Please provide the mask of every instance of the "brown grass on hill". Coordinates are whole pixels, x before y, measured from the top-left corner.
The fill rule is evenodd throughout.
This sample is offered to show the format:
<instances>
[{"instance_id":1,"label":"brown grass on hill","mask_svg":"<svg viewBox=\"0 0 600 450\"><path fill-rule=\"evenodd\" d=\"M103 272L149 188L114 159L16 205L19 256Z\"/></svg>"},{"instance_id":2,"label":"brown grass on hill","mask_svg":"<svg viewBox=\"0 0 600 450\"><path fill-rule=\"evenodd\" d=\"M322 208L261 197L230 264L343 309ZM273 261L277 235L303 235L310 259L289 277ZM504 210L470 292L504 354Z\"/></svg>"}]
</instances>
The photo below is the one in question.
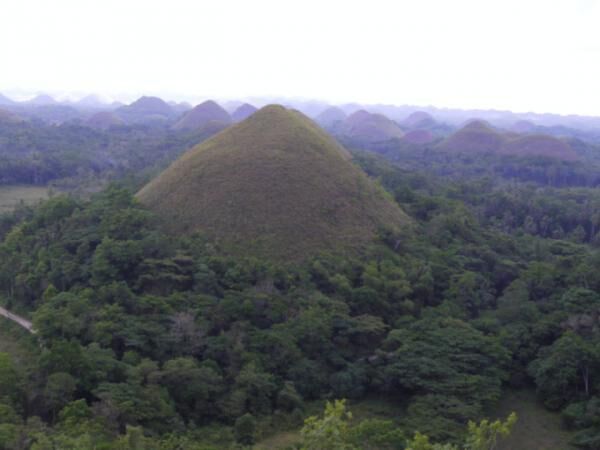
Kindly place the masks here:
<instances>
[{"instance_id":1,"label":"brown grass on hill","mask_svg":"<svg viewBox=\"0 0 600 450\"><path fill-rule=\"evenodd\" d=\"M579 157L573 148L567 143L555 137L546 135L524 135L507 141L500 150L501 153L506 154L529 156L540 156L568 161L574 161L579 159Z\"/></svg>"},{"instance_id":2,"label":"brown grass on hill","mask_svg":"<svg viewBox=\"0 0 600 450\"><path fill-rule=\"evenodd\" d=\"M293 262L322 251L355 252L372 240L381 226L398 229L411 221L387 195L350 161L350 154L316 124L299 112L272 105L263 108L244 121L227 129L189 151L137 194L138 199L161 217L166 229L175 234L202 232L219 243L226 252L239 255L256 255L284 262Z\"/></svg>"},{"instance_id":3,"label":"brown grass on hill","mask_svg":"<svg viewBox=\"0 0 600 450\"><path fill-rule=\"evenodd\" d=\"M179 121L174 124L172 128L176 130L189 129L198 129L210 122L217 122L229 124L231 121L231 117L228 112L215 102L210 100L198 105L184 115Z\"/></svg>"},{"instance_id":4,"label":"brown grass on hill","mask_svg":"<svg viewBox=\"0 0 600 450\"><path fill-rule=\"evenodd\" d=\"M372 114L363 110L359 110L348 117L341 125L339 131L341 135L356 141L360 141L368 143L384 142L396 138L402 138L404 134L401 128L393 121L381 114Z\"/></svg>"},{"instance_id":5,"label":"brown grass on hill","mask_svg":"<svg viewBox=\"0 0 600 450\"><path fill-rule=\"evenodd\" d=\"M440 143L439 148L446 151L458 153L487 153L520 156L537 156L570 161L580 159L574 149L566 142L552 136L542 135L520 135L515 133L501 132L493 128L483 121L472 121Z\"/></svg>"},{"instance_id":6,"label":"brown grass on hill","mask_svg":"<svg viewBox=\"0 0 600 450\"><path fill-rule=\"evenodd\" d=\"M430 131L426 130L421 130L412 130L407 132L403 138L404 141L415 144L425 144L433 142L435 140L435 136Z\"/></svg>"}]
</instances>

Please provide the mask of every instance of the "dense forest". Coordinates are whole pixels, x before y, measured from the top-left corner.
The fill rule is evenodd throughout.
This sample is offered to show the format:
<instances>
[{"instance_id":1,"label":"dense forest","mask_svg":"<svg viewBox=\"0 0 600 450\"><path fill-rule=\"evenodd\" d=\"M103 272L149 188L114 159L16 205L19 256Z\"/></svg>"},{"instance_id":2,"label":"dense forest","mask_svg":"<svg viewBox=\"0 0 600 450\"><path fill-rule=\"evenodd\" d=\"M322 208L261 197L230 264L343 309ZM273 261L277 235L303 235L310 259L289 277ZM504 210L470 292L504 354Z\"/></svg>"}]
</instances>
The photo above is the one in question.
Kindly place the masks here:
<instances>
[{"instance_id":1,"label":"dense forest","mask_svg":"<svg viewBox=\"0 0 600 450\"><path fill-rule=\"evenodd\" d=\"M0 124L0 184L52 185L60 192L36 206L22 206L0 217L0 305L33 321L34 335L7 324L4 337L10 336L18 350L0 348L0 449L203 449L248 447L280 432L294 432L297 439L286 447L313 449L491 449L519 419L514 415L498 418L494 410L507 390L534 389L548 410L560 413L566 429L573 430L573 444L584 449L600 449L600 429L596 407L600 402L600 316L600 232L599 155L593 142L578 147L582 160L564 161L549 158L441 152L436 144L408 145L397 140L371 145L344 142L353 150L353 162L382 186L413 222L401 230L381 227L376 241L359 253L316 254L306 261L283 264L251 256L233 257L202 233L183 236L167 234L160 220L133 195L144 183L187 149L223 128L218 124L191 131L174 131L163 124L124 124L101 130L74 123L57 126L34 122ZM351 416L353 408L381 398L395 411L385 417Z\"/></svg>"},{"instance_id":2,"label":"dense forest","mask_svg":"<svg viewBox=\"0 0 600 450\"><path fill-rule=\"evenodd\" d=\"M576 444L589 450L600 447L597 413L600 354L597 350L600 277L598 273L598 193L590 187L564 188L484 177L441 177L434 173L406 169L367 152L354 158L371 176L376 177L415 220L416 228L396 236L382 229L379 242L363 255L345 258L324 254L298 266L274 266L265 261L224 257L217 246L200 235L176 239L160 233L154 218L123 188L113 185L88 200L59 195L35 208L21 208L1 219L0 292L5 306L32 318L37 335L22 339L31 343L25 365L2 353L0 362L2 423L0 437L1 448L219 448L250 444L276 430L299 428L315 400L386 396L403 412L399 421L365 421L350 441L329 448L415 448L415 430L434 442L462 443L469 421L484 418L507 387L534 386L548 408L561 411L568 426L577 431ZM329 415L344 416L331 405ZM305 439L311 440L308 420Z\"/></svg>"},{"instance_id":3,"label":"dense forest","mask_svg":"<svg viewBox=\"0 0 600 450\"><path fill-rule=\"evenodd\" d=\"M221 129L222 125L214 123L196 130L174 131L165 125L138 124L114 126L109 129L96 129L76 123L67 123L57 126L34 121L30 122L7 123L0 121L0 185L21 184L46 186L50 184L59 190L78 191L85 193L97 190L109 181L129 177L138 181L146 179L154 172L162 168L189 147L207 138Z\"/></svg>"}]
</instances>

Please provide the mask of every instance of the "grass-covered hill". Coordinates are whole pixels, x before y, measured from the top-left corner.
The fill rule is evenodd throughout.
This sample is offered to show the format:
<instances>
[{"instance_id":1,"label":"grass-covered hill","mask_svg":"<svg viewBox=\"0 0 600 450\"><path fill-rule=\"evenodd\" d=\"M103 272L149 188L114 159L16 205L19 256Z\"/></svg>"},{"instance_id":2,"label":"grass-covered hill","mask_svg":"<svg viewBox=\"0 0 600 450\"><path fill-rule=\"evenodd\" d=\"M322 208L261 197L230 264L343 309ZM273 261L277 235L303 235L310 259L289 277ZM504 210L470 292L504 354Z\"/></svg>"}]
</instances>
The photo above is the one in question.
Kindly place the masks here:
<instances>
[{"instance_id":1,"label":"grass-covered hill","mask_svg":"<svg viewBox=\"0 0 600 450\"><path fill-rule=\"evenodd\" d=\"M487 122L476 120L469 123L451 135L439 145L443 150L454 153L462 152L463 153L497 153L500 149L506 140L506 136L492 127Z\"/></svg>"},{"instance_id":2,"label":"grass-covered hill","mask_svg":"<svg viewBox=\"0 0 600 450\"><path fill-rule=\"evenodd\" d=\"M574 149L566 142L556 137L536 134L537 135L527 135L508 140L502 147L500 151L504 154L528 156L540 156L568 161L574 161L580 159Z\"/></svg>"},{"instance_id":3,"label":"grass-covered hill","mask_svg":"<svg viewBox=\"0 0 600 450\"><path fill-rule=\"evenodd\" d=\"M235 109L235 110L231 115L231 119L235 122L240 122L244 120L257 111L256 107L248 103L244 103Z\"/></svg>"},{"instance_id":4,"label":"grass-covered hill","mask_svg":"<svg viewBox=\"0 0 600 450\"><path fill-rule=\"evenodd\" d=\"M576 151L564 140L551 136L539 134L531 135L520 135L495 129L485 122L476 120L469 123L440 143L439 148L452 153L468 153L497 154L524 157L543 157L565 161L574 161L579 159Z\"/></svg>"},{"instance_id":5,"label":"grass-covered hill","mask_svg":"<svg viewBox=\"0 0 600 450\"><path fill-rule=\"evenodd\" d=\"M129 123L163 122L173 118L176 114L175 110L167 103L163 100L157 97L144 96L129 105L123 106L117 109L115 112L121 119Z\"/></svg>"},{"instance_id":6,"label":"grass-covered hill","mask_svg":"<svg viewBox=\"0 0 600 450\"><path fill-rule=\"evenodd\" d=\"M420 129L414 129L416 130L411 130L407 132L403 138L403 140L409 143L414 144L427 144L433 142L436 138L432 132L428 130Z\"/></svg>"},{"instance_id":7,"label":"grass-covered hill","mask_svg":"<svg viewBox=\"0 0 600 450\"><path fill-rule=\"evenodd\" d=\"M350 115L336 130L336 134L340 136L343 140L347 140L358 143L371 144L387 141L395 138L399 139L404 136L404 132L395 122L383 115L370 113L364 110L360 110Z\"/></svg>"},{"instance_id":8,"label":"grass-covered hill","mask_svg":"<svg viewBox=\"0 0 600 450\"><path fill-rule=\"evenodd\" d=\"M215 102L211 100L208 100L198 105L188 112L177 122L173 125L173 129L178 130L188 129L187 130L199 129L205 126L210 122L216 122L228 124L231 122L231 117L228 112Z\"/></svg>"},{"instance_id":9,"label":"grass-covered hill","mask_svg":"<svg viewBox=\"0 0 600 450\"><path fill-rule=\"evenodd\" d=\"M401 228L409 222L404 213L359 169L352 164L349 154L316 124L299 112L273 105L263 108L243 122L227 129L185 154L137 194L139 199L162 218L167 229L176 234L200 231L217 241L225 251L234 254L252 254L277 260L295 261L320 251L347 252L356 251L372 240L380 227Z\"/></svg>"},{"instance_id":10,"label":"grass-covered hill","mask_svg":"<svg viewBox=\"0 0 600 450\"><path fill-rule=\"evenodd\" d=\"M400 123L407 128L414 129L425 128L431 125L435 124L435 120L429 113L422 111L416 111L412 113Z\"/></svg>"}]
</instances>

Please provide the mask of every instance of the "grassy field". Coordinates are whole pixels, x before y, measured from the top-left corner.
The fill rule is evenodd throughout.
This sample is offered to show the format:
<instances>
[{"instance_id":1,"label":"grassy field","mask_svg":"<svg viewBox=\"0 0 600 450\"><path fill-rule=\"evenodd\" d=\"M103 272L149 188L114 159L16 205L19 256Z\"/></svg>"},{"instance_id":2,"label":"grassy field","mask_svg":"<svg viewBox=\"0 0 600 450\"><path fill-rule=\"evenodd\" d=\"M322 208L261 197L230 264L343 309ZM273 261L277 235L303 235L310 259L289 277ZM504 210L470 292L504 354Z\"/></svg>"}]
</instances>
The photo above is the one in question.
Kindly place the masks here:
<instances>
[{"instance_id":1,"label":"grassy field","mask_svg":"<svg viewBox=\"0 0 600 450\"><path fill-rule=\"evenodd\" d=\"M572 434L562 428L560 415L547 410L538 401L532 389L522 391L507 391L493 416L505 419L513 410L518 414L518 420L510 436L498 444L497 450L575 450L569 444ZM367 418L396 419L402 414L402 409L395 404L384 399L370 398L362 401L349 404L349 408L352 412L355 420L359 421ZM299 430L288 430L276 433L260 441L254 448L258 450L280 450L292 447L300 442L300 435ZM308 408L308 414L321 414L323 402L312 402Z\"/></svg>"},{"instance_id":2,"label":"grassy field","mask_svg":"<svg viewBox=\"0 0 600 450\"><path fill-rule=\"evenodd\" d=\"M348 402L347 407L352 413L354 421L359 422L366 419L386 419L396 420L401 416L403 409L398 404L383 397L372 396L356 402ZM263 439L253 447L256 450L281 450L291 448L296 444L301 442L300 429L296 429L277 432ZM316 415L321 416L326 402L323 401L315 401L306 403L305 416Z\"/></svg>"},{"instance_id":3,"label":"grassy field","mask_svg":"<svg viewBox=\"0 0 600 450\"><path fill-rule=\"evenodd\" d=\"M26 204L33 204L40 200L48 197L48 188L44 187L24 185L14 185L10 186L0 186L0 213L9 212L22 201Z\"/></svg>"},{"instance_id":4,"label":"grassy field","mask_svg":"<svg viewBox=\"0 0 600 450\"><path fill-rule=\"evenodd\" d=\"M534 392L529 390L521 391L507 391L500 404L497 411L498 417L506 417L512 410L517 413L518 419L510 436L499 443L498 450L571 450L576 448L568 444L573 434L562 428L560 415L546 410L536 397Z\"/></svg>"}]
</instances>

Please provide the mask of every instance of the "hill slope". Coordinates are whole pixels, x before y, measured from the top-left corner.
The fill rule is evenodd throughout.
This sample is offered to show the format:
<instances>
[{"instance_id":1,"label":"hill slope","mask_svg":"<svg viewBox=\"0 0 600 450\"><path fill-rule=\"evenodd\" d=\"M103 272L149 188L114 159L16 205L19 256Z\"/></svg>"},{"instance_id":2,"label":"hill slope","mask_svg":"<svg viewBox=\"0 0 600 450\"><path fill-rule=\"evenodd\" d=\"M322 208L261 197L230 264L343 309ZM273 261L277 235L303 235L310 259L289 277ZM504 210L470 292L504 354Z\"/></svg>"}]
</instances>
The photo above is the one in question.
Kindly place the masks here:
<instances>
[{"instance_id":1,"label":"hill slope","mask_svg":"<svg viewBox=\"0 0 600 450\"><path fill-rule=\"evenodd\" d=\"M396 138L402 138L404 134L400 127L393 121L381 114L373 114L363 110L359 110L348 117L335 131L343 137L361 143L375 143L387 141Z\"/></svg>"},{"instance_id":2,"label":"hill slope","mask_svg":"<svg viewBox=\"0 0 600 450\"><path fill-rule=\"evenodd\" d=\"M190 129L197 129L201 128L211 121L226 123L231 123L231 117L228 112L221 107L216 102L209 100L198 105L184 115L179 121L174 124L172 128L177 130Z\"/></svg>"},{"instance_id":3,"label":"hill slope","mask_svg":"<svg viewBox=\"0 0 600 450\"><path fill-rule=\"evenodd\" d=\"M488 124L482 121L472 121L451 135L439 145L443 150L451 152L476 153L498 153L508 137L494 129Z\"/></svg>"},{"instance_id":4,"label":"hill slope","mask_svg":"<svg viewBox=\"0 0 600 450\"><path fill-rule=\"evenodd\" d=\"M355 252L374 238L379 227L400 228L410 221L396 204L361 171L351 163L349 154L316 124L299 112L275 105L263 108L244 121L227 129L189 151L137 194L138 199L161 217L166 228L174 234L200 232L219 242L228 253L246 255L251 254L282 261L297 261L323 250L338 252Z\"/></svg>"},{"instance_id":5,"label":"hill slope","mask_svg":"<svg viewBox=\"0 0 600 450\"><path fill-rule=\"evenodd\" d=\"M568 161L573 161L579 159L577 152L566 142L553 136L538 134L519 135L514 133L504 133L494 129L486 123L481 121L472 121L440 143L440 148L445 151L460 153L488 153L528 157L537 156Z\"/></svg>"},{"instance_id":6,"label":"hill slope","mask_svg":"<svg viewBox=\"0 0 600 450\"><path fill-rule=\"evenodd\" d=\"M165 121L172 117L175 113L172 107L158 97L152 97L144 96L129 105L120 107L114 111L118 117L127 122L148 122Z\"/></svg>"}]
</instances>

